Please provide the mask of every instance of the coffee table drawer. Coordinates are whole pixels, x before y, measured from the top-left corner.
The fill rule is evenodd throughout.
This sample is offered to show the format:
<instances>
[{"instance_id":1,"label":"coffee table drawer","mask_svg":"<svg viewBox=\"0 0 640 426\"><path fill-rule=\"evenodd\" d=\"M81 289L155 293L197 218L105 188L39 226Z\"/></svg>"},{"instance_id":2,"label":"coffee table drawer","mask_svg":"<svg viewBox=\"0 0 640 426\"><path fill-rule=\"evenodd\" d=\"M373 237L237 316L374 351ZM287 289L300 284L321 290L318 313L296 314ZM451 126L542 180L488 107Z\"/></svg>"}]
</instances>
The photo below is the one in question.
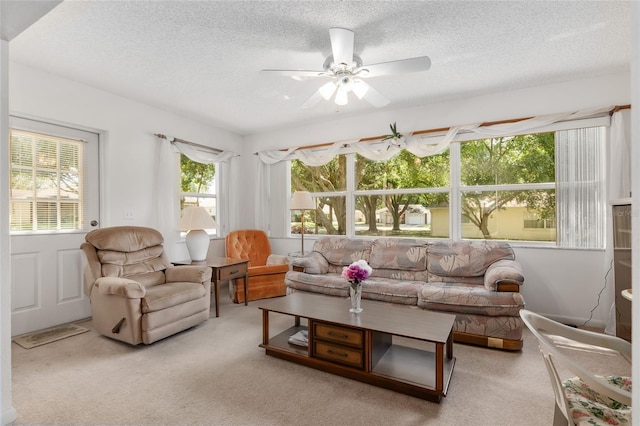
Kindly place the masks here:
<instances>
[{"instance_id":1,"label":"coffee table drawer","mask_svg":"<svg viewBox=\"0 0 640 426\"><path fill-rule=\"evenodd\" d=\"M220 269L220 281L241 277L247 274L247 263L242 263L244 264L230 265Z\"/></svg>"},{"instance_id":2,"label":"coffee table drawer","mask_svg":"<svg viewBox=\"0 0 640 426\"><path fill-rule=\"evenodd\" d=\"M313 347L313 356L325 359L333 362L355 367L362 369L364 365L363 360L364 360L363 351L336 345L320 341L315 341Z\"/></svg>"},{"instance_id":3,"label":"coffee table drawer","mask_svg":"<svg viewBox=\"0 0 640 426\"><path fill-rule=\"evenodd\" d=\"M350 329L322 323L314 322L313 332L314 338L320 339L352 346L358 348L363 348L364 334L362 330Z\"/></svg>"}]
</instances>

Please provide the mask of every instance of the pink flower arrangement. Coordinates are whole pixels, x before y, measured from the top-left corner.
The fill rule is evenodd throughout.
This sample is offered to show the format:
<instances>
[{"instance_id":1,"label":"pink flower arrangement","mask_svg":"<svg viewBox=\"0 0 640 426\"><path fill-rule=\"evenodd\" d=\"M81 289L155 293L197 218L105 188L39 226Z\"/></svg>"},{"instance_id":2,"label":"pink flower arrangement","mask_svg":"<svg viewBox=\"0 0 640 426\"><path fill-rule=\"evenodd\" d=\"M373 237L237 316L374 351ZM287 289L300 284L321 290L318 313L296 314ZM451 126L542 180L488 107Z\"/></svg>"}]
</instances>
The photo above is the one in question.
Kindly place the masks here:
<instances>
[{"instance_id":1,"label":"pink flower arrangement","mask_svg":"<svg viewBox=\"0 0 640 426\"><path fill-rule=\"evenodd\" d=\"M372 274L372 269L365 260L359 260L346 267L343 268L342 275L343 277L347 278L352 285L357 285L368 278Z\"/></svg>"}]
</instances>

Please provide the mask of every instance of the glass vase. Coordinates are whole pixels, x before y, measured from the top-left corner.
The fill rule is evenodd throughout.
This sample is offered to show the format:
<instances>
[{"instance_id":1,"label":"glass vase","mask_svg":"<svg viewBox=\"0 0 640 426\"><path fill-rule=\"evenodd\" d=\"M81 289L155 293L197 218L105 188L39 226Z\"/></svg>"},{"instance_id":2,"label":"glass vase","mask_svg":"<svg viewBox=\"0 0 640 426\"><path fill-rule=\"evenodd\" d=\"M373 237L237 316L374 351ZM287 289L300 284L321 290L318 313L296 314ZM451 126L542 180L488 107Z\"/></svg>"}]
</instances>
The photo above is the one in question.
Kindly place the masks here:
<instances>
[{"instance_id":1,"label":"glass vase","mask_svg":"<svg viewBox=\"0 0 640 426\"><path fill-rule=\"evenodd\" d=\"M362 312L361 303L361 298L362 286L359 282L357 285L350 285L350 292L351 308L348 310L353 313L358 313Z\"/></svg>"}]
</instances>

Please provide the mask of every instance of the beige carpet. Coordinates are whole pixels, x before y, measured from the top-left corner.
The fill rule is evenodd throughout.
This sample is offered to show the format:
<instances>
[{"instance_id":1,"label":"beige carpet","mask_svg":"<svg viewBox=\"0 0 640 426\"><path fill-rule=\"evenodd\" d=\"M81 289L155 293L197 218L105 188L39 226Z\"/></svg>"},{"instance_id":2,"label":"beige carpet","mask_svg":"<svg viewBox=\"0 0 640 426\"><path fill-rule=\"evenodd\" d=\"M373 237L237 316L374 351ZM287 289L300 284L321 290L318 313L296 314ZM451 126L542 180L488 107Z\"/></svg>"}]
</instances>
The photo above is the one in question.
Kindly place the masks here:
<instances>
[{"instance_id":1,"label":"beige carpet","mask_svg":"<svg viewBox=\"0 0 640 426\"><path fill-rule=\"evenodd\" d=\"M222 299L221 316L192 329L149 346L134 347L99 336L93 329L89 332L27 351L13 343L13 403L18 412L17 424L124 425L475 425L551 425L553 413L553 399L548 377L534 339L526 333L524 351L514 353L457 344L453 348L457 360L447 396L440 405L266 356L261 348L261 311L257 308L258 302L250 302L248 307L229 303L226 293ZM290 318L271 314L271 327L289 326ZM606 358L593 364L610 366L618 362L605 353ZM91 328L91 322L84 322L84 326Z\"/></svg>"}]
</instances>

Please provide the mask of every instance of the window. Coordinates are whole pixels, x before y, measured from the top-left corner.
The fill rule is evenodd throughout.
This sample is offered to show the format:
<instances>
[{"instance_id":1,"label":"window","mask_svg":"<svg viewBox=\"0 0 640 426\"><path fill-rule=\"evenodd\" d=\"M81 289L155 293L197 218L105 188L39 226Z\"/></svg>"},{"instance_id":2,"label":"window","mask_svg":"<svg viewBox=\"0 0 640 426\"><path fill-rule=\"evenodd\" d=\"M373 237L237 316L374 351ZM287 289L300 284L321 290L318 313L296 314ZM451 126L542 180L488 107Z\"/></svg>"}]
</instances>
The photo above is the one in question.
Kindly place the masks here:
<instances>
[{"instance_id":1,"label":"window","mask_svg":"<svg viewBox=\"0 0 640 426\"><path fill-rule=\"evenodd\" d=\"M338 155L325 166L310 167L298 160L291 160L291 190L309 190L318 202L315 223L306 223L305 228L321 234L480 239L492 239L554 243L561 247L604 248L604 168L606 127L594 127L490 138L453 143L449 150L434 156L419 158L404 150L388 161L371 161L355 153Z\"/></svg>"},{"instance_id":2,"label":"window","mask_svg":"<svg viewBox=\"0 0 640 426\"><path fill-rule=\"evenodd\" d=\"M216 185L217 169L215 164L206 164L197 162L190 159L185 154L180 154L181 185L180 204L180 211L189 206L200 206L205 208L217 223L217 196ZM207 230L208 233L215 234L217 230Z\"/></svg>"},{"instance_id":3,"label":"window","mask_svg":"<svg viewBox=\"0 0 640 426\"><path fill-rule=\"evenodd\" d=\"M468 141L460 143L460 212L470 220L461 227L461 238L478 239L498 239L516 241L556 241L555 229L549 228L549 232L534 234L526 231L522 219L524 213L534 214L545 220L555 217L556 200L555 195L555 137L553 132Z\"/></svg>"},{"instance_id":4,"label":"window","mask_svg":"<svg viewBox=\"0 0 640 426\"><path fill-rule=\"evenodd\" d=\"M10 231L49 231L78 230L82 229L82 207L83 203L82 190L82 165L84 142L19 130L11 130L10 135Z\"/></svg>"},{"instance_id":5,"label":"window","mask_svg":"<svg viewBox=\"0 0 640 426\"><path fill-rule=\"evenodd\" d=\"M308 166L298 160L291 161L291 191L307 190L313 193L317 204L315 222L310 226L305 222L305 232L336 235L346 235L348 225L353 227L353 234L366 236L449 237L449 166L448 153L423 158L419 158L404 150L390 160L385 162L369 160L357 154L339 155L325 165L316 167ZM350 191L348 166L352 161L355 189ZM354 208L348 209L346 195L349 191L353 194ZM292 219L291 233L298 233L297 216Z\"/></svg>"}]
</instances>

